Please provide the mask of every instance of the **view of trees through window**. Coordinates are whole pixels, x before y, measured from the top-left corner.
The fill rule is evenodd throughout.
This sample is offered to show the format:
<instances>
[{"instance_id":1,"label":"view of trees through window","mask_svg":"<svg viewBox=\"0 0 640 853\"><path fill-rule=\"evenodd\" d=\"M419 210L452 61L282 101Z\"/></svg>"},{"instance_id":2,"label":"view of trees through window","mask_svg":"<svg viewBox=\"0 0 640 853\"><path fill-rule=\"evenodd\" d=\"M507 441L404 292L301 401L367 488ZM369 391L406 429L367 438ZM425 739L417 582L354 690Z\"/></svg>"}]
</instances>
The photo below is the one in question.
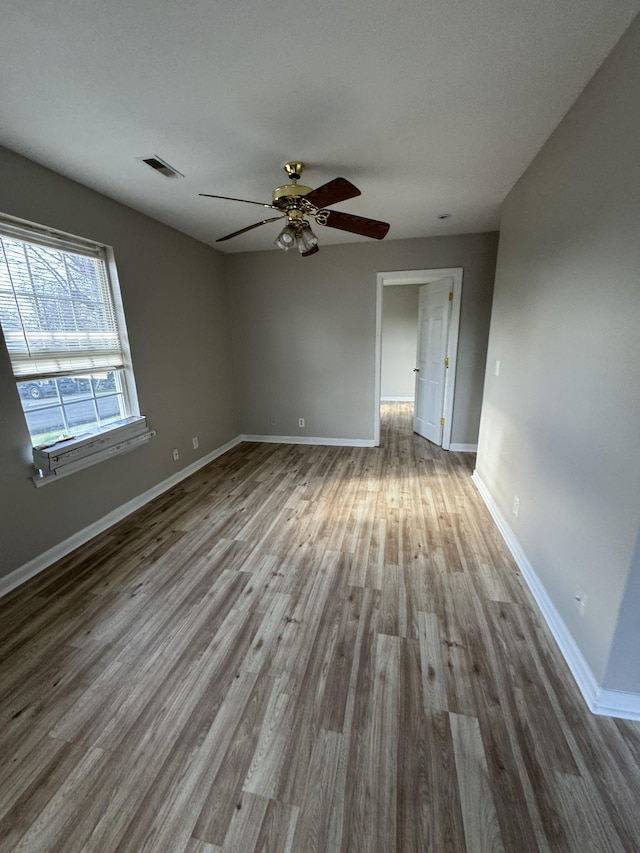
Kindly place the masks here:
<instances>
[{"instance_id":1,"label":"view of trees through window","mask_svg":"<svg viewBox=\"0 0 640 853\"><path fill-rule=\"evenodd\" d=\"M128 410L120 340L104 258L0 234L0 319L5 340L10 354L25 417L34 446L98 430L126 416Z\"/></svg>"}]
</instances>

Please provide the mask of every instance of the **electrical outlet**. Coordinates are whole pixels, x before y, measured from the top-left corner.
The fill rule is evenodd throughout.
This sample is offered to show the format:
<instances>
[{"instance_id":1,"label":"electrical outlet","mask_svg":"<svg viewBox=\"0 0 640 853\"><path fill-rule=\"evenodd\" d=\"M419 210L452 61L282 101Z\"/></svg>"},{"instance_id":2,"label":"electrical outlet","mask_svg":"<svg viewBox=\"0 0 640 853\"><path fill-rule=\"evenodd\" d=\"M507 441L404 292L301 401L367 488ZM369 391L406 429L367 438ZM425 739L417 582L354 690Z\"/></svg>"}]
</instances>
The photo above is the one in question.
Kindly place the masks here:
<instances>
[{"instance_id":1,"label":"electrical outlet","mask_svg":"<svg viewBox=\"0 0 640 853\"><path fill-rule=\"evenodd\" d=\"M276 417L272 416L270 419L270 426L274 426L277 425L277 421Z\"/></svg>"},{"instance_id":2,"label":"electrical outlet","mask_svg":"<svg viewBox=\"0 0 640 853\"><path fill-rule=\"evenodd\" d=\"M177 448L174 448L172 451L172 456L174 461L178 461L179 459L179 452Z\"/></svg>"},{"instance_id":3,"label":"electrical outlet","mask_svg":"<svg viewBox=\"0 0 640 853\"><path fill-rule=\"evenodd\" d=\"M495 360L494 374L496 377L499 376L500 372L500 368L501 364L500 360Z\"/></svg>"},{"instance_id":4,"label":"electrical outlet","mask_svg":"<svg viewBox=\"0 0 640 853\"><path fill-rule=\"evenodd\" d=\"M303 418L299 418L298 421L298 425L300 428L304 428L305 426L305 419Z\"/></svg>"},{"instance_id":5,"label":"electrical outlet","mask_svg":"<svg viewBox=\"0 0 640 853\"><path fill-rule=\"evenodd\" d=\"M513 504L512 510L514 515L517 517L519 514L519 507L520 503L518 495L514 495Z\"/></svg>"},{"instance_id":6,"label":"electrical outlet","mask_svg":"<svg viewBox=\"0 0 640 853\"><path fill-rule=\"evenodd\" d=\"M199 440L197 436L192 438L193 449L196 450L199 448Z\"/></svg>"},{"instance_id":7,"label":"electrical outlet","mask_svg":"<svg viewBox=\"0 0 640 853\"><path fill-rule=\"evenodd\" d=\"M574 599L574 603L579 614L584 615L587 599L586 593L583 588L579 585L577 585L575 590Z\"/></svg>"}]
</instances>

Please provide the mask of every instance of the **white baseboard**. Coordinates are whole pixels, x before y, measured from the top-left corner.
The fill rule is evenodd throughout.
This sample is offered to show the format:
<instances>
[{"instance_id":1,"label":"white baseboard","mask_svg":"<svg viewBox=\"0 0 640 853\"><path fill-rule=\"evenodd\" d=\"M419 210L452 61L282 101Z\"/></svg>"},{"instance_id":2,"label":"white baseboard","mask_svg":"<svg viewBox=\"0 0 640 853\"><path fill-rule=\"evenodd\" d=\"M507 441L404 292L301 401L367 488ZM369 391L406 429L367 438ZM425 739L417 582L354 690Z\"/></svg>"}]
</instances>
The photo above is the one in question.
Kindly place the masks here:
<instances>
[{"instance_id":1,"label":"white baseboard","mask_svg":"<svg viewBox=\"0 0 640 853\"><path fill-rule=\"evenodd\" d=\"M528 586L578 686L589 709L596 714L640 721L640 694L603 689L598 683L576 642L554 605L546 589L528 559L514 533L477 471L473 472L472 479L497 526Z\"/></svg>"},{"instance_id":2,"label":"white baseboard","mask_svg":"<svg viewBox=\"0 0 640 853\"><path fill-rule=\"evenodd\" d=\"M106 530L191 475L241 442L242 438L238 436L170 477L164 480L142 494L121 505L106 515L7 575L0 578L0 597L1 597L47 568L60 559Z\"/></svg>"},{"instance_id":3,"label":"white baseboard","mask_svg":"<svg viewBox=\"0 0 640 853\"><path fill-rule=\"evenodd\" d=\"M451 451L462 452L477 453L477 444L455 443L451 443L449 449Z\"/></svg>"},{"instance_id":4,"label":"white baseboard","mask_svg":"<svg viewBox=\"0 0 640 853\"><path fill-rule=\"evenodd\" d=\"M597 695L595 700L591 709L594 713L601 715L640 721L640 696L636 693L632 693L598 688Z\"/></svg>"},{"instance_id":5,"label":"white baseboard","mask_svg":"<svg viewBox=\"0 0 640 853\"><path fill-rule=\"evenodd\" d=\"M381 402L415 402L415 396L381 396Z\"/></svg>"},{"instance_id":6,"label":"white baseboard","mask_svg":"<svg viewBox=\"0 0 640 853\"><path fill-rule=\"evenodd\" d=\"M296 436L254 435L245 435L240 436L242 441L253 442L305 445L337 446L348 447L375 447L373 439L351 439Z\"/></svg>"}]
</instances>

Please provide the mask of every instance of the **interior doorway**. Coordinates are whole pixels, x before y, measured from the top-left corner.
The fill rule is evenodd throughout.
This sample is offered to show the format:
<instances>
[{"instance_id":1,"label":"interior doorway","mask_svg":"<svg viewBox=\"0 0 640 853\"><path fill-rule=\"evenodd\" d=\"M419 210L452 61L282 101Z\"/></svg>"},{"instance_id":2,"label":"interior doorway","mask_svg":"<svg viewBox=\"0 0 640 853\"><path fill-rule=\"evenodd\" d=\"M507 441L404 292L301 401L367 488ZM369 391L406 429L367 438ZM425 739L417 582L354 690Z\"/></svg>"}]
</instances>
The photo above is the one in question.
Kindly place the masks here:
<instances>
[{"instance_id":1,"label":"interior doorway","mask_svg":"<svg viewBox=\"0 0 640 853\"><path fill-rule=\"evenodd\" d=\"M434 374L423 387L422 409L417 411L418 400L414 404L418 418L424 418L425 406L430 404L429 417L433 421L437 407L439 416L436 420L439 434L432 430L428 435L418 428L418 432L446 449L450 449L456 371L463 268L442 268L385 272L377 274L376 325L374 410L374 444L380 445L380 414L382 370L382 322L385 287L429 285L440 282L436 287L426 289L435 291L441 289L442 280L446 278L446 298L447 306L446 323L440 327L443 336L435 349L442 361L437 383L435 358L431 370ZM421 370L417 360L421 356L418 344L418 314L416 313L415 329L416 359L414 370ZM434 402L433 390L438 390L439 400Z\"/></svg>"}]
</instances>

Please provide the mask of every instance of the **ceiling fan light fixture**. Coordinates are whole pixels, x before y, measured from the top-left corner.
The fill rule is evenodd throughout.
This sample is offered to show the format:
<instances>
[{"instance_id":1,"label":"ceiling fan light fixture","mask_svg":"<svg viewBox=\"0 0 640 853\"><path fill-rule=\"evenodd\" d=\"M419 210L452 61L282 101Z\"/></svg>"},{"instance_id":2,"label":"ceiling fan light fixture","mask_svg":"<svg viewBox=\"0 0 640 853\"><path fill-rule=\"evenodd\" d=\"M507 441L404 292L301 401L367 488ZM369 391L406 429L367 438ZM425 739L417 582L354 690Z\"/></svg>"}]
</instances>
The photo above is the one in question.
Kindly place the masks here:
<instances>
[{"instance_id":1,"label":"ceiling fan light fixture","mask_svg":"<svg viewBox=\"0 0 640 853\"><path fill-rule=\"evenodd\" d=\"M298 248L301 254L306 253L318 245L318 239L311 229L310 225L306 224L300 231L298 235Z\"/></svg>"},{"instance_id":2,"label":"ceiling fan light fixture","mask_svg":"<svg viewBox=\"0 0 640 853\"><path fill-rule=\"evenodd\" d=\"M296 239L296 228L290 223L285 226L274 242L276 246L284 251L287 251L295 245Z\"/></svg>"}]
</instances>

